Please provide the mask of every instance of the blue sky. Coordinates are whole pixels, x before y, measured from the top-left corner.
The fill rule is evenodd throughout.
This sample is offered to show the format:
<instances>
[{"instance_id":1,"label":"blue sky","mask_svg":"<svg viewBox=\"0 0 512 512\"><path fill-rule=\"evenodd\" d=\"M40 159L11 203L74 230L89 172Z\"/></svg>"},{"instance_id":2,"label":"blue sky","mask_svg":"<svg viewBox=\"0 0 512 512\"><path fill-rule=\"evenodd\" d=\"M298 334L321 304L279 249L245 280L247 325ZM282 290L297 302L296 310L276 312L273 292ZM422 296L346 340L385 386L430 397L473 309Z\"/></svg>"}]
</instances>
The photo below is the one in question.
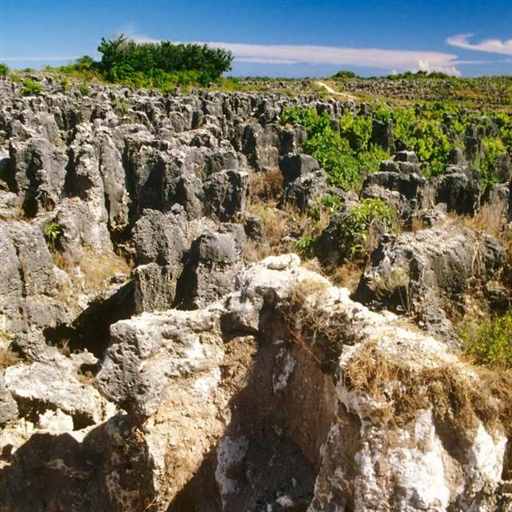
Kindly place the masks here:
<instances>
[{"instance_id":1,"label":"blue sky","mask_svg":"<svg viewBox=\"0 0 512 512\"><path fill-rule=\"evenodd\" d=\"M95 50L102 36L110 37L122 32L141 40L201 41L232 49L236 58L232 74L243 75L312 76L327 75L339 69L349 69L364 75L382 74L409 69L440 70L466 76L482 74L512 74L512 0L479 1L473 0L342 1L338 0L229 0L225 1L183 0L58 0L46 1L24 0L0 0L0 62L5 62L12 67L39 67L45 64L59 64L84 54L96 55Z\"/></svg>"}]
</instances>

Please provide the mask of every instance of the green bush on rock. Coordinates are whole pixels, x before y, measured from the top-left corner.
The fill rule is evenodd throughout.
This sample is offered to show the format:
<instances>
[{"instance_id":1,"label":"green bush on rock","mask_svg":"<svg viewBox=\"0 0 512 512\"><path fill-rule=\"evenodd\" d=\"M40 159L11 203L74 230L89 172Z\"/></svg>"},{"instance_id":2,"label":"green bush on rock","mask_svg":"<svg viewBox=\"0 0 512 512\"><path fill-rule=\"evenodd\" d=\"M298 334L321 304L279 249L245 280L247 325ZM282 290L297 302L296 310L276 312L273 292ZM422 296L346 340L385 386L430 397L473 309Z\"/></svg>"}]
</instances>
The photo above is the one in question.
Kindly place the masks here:
<instances>
[{"instance_id":1,"label":"green bush on rock","mask_svg":"<svg viewBox=\"0 0 512 512\"><path fill-rule=\"evenodd\" d=\"M461 328L460 335L463 340L466 353L475 359L478 364L494 367L504 367L508 368L512 367L512 312L509 312L502 316L483 320L477 323L472 321Z\"/></svg>"},{"instance_id":2,"label":"green bush on rock","mask_svg":"<svg viewBox=\"0 0 512 512\"><path fill-rule=\"evenodd\" d=\"M41 95L43 88L40 82L30 79L25 79L22 84L21 94L24 96Z\"/></svg>"}]
</instances>

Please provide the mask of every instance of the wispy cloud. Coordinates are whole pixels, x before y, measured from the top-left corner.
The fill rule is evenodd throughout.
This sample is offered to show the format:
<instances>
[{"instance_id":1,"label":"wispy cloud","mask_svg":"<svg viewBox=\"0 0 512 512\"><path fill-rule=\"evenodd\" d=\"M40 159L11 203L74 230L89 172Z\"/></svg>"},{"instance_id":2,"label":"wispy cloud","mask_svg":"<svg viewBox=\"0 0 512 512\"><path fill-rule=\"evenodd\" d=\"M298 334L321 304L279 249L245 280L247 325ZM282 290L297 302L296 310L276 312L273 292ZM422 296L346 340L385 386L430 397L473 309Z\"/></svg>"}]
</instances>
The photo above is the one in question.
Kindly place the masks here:
<instances>
[{"instance_id":1,"label":"wispy cloud","mask_svg":"<svg viewBox=\"0 0 512 512\"><path fill-rule=\"evenodd\" d=\"M476 43L470 42L474 35L472 34L458 34L448 38L446 42L451 46L469 50L506 55L512 55L512 39L505 40L495 39L487 39Z\"/></svg>"},{"instance_id":2,"label":"wispy cloud","mask_svg":"<svg viewBox=\"0 0 512 512\"><path fill-rule=\"evenodd\" d=\"M308 64L346 66L367 67L389 71L393 69L400 71L409 70L440 71L454 75L459 75L457 56L449 53L429 51L399 50L372 48L359 48L307 45L274 45L220 42L208 42L194 41L194 42L232 51L236 61L250 63L291 65L292 64ZM129 37L138 42L157 42L156 39L143 35L133 35Z\"/></svg>"},{"instance_id":3,"label":"wispy cloud","mask_svg":"<svg viewBox=\"0 0 512 512\"><path fill-rule=\"evenodd\" d=\"M49 62L58 62L71 61L80 58L76 56L30 56L8 57L4 57L0 56L0 62L38 62L42 63Z\"/></svg>"}]
</instances>

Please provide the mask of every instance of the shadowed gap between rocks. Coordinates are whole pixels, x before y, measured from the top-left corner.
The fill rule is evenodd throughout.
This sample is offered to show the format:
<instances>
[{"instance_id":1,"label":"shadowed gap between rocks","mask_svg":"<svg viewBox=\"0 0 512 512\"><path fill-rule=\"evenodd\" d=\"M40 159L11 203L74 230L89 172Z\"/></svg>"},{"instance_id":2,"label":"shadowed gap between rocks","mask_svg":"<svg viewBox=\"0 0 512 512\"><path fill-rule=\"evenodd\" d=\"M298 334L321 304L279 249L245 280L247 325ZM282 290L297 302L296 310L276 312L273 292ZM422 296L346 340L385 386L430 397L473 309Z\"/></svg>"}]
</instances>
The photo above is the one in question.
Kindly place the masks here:
<instances>
[{"instance_id":1,"label":"shadowed gap between rocks","mask_svg":"<svg viewBox=\"0 0 512 512\"><path fill-rule=\"evenodd\" d=\"M62 346L65 342L70 352L87 350L100 359L103 355L109 343L109 330L111 325L117 321L129 318L134 314L134 283L130 281L123 285L110 296L105 299L99 298L94 301L70 324L45 329L44 334L48 345Z\"/></svg>"},{"instance_id":2,"label":"shadowed gap between rocks","mask_svg":"<svg viewBox=\"0 0 512 512\"><path fill-rule=\"evenodd\" d=\"M332 375L324 374L308 352L287 340L284 322L275 322L275 314L272 328L257 340L255 350L251 355L250 370L246 384L230 401L231 421L223 437L205 457L200 468L172 502L166 512L266 512L271 504L275 511L283 510L305 512L313 497L315 479L320 467L320 449L326 439L331 424L335 416L334 383ZM245 454L219 470L219 451L228 452L230 445L243 447ZM279 389L279 375L285 362L293 361L294 366L283 388ZM236 492L221 495L223 478L236 487ZM242 354L244 342L235 338L226 341L227 352L231 345L239 345L238 349ZM223 367L223 382L231 369Z\"/></svg>"}]
</instances>

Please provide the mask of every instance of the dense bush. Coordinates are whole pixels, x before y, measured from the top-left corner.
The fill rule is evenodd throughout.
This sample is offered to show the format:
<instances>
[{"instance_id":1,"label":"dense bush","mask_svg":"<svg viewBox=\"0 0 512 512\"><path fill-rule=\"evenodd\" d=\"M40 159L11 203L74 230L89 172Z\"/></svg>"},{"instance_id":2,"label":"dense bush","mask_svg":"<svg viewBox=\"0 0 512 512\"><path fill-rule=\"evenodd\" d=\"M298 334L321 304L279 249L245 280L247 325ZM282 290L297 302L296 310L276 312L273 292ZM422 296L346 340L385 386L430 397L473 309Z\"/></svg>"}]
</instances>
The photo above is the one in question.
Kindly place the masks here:
<instances>
[{"instance_id":1,"label":"dense bush","mask_svg":"<svg viewBox=\"0 0 512 512\"><path fill-rule=\"evenodd\" d=\"M103 38L98 48L102 60L98 62L86 55L69 65L56 68L47 67L46 71L54 71L86 81L97 79L118 83L137 88L156 88L164 92L173 91L177 86L200 85L207 85L219 80L222 74L230 70L233 58L232 54L227 50L211 48L206 45L192 44L174 44L168 41L156 43L137 43L123 35L111 40Z\"/></svg>"},{"instance_id":2,"label":"dense bush","mask_svg":"<svg viewBox=\"0 0 512 512\"><path fill-rule=\"evenodd\" d=\"M25 79L22 84L21 94L24 96L38 95L42 93L43 89L41 83L37 81L30 79Z\"/></svg>"},{"instance_id":3,"label":"dense bush","mask_svg":"<svg viewBox=\"0 0 512 512\"><path fill-rule=\"evenodd\" d=\"M8 75L9 71L9 69L7 65L2 63L0 63L0 77L5 77Z\"/></svg>"},{"instance_id":4,"label":"dense bush","mask_svg":"<svg viewBox=\"0 0 512 512\"><path fill-rule=\"evenodd\" d=\"M395 209L387 203L380 199L366 198L342 216L338 225L337 240L342 247L344 252L352 259L359 258L365 256L368 248L368 238L370 233L370 229L374 227L383 232L391 230L397 225L397 213Z\"/></svg>"},{"instance_id":5,"label":"dense bush","mask_svg":"<svg viewBox=\"0 0 512 512\"><path fill-rule=\"evenodd\" d=\"M402 73L398 73L390 75L386 78L393 80L406 79L406 80L427 79L450 79L451 77L445 73L441 72L429 72L420 70L416 72L408 71Z\"/></svg>"},{"instance_id":6,"label":"dense bush","mask_svg":"<svg viewBox=\"0 0 512 512\"><path fill-rule=\"evenodd\" d=\"M333 79L352 79L357 78L357 76L354 72L346 70L341 70L332 76Z\"/></svg>"},{"instance_id":7,"label":"dense bush","mask_svg":"<svg viewBox=\"0 0 512 512\"><path fill-rule=\"evenodd\" d=\"M478 164L482 183L487 186L495 185L499 181L498 174L498 167L500 158L506 155L507 151L504 142L499 138L488 137L483 140L482 145L483 155Z\"/></svg>"},{"instance_id":8,"label":"dense bush","mask_svg":"<svg viewBox=\"0 0 512 512\"><path fill-rule=\"evenodd\" d=\"M205 85L220 78L223 73L230 70L233 58L229 51L196 44L174 44L168 41L156 43L137 43L123 36L110 40L102 39L98 49L102 59L97 65L101 72L108 80L128 82L133 81L137 83L146 80L154 82L156 86L163 86L166 82L196 81Z\"/></svg>"},{"instance_id":9,"label":"dense bush","mask_svg":"<svg viewBox=\"0 0 512 512\"><path fill-rule=\"evenodd\" d=\"M502 316L490 319L483 320L478 323L470 323L464 326L461 331L461 336L464 342L465 350L470 356L475 357L476 363L494 367L512 367L512 311Z\"/></svg>"},{"instance_id":10,"label":"dense bush","mask_svg":"<svg viewBox=\"0 0 512 512\"><path fill-rule=\"evenodd\" d=\"M395 208L379 198L364 198L356 205L340 212L341 203L338 197L326 195L321 202L321 207L329 209L329 215L339 212L335 225L334 237L343 260L359 260L365 257L377 238L371 236L380 233L395 231L399 225L398 214ZM306 233L295 243L295 248L303 257L310 258L316 255L322 257L322 237L314 236L310 233ZM312 208L307 212L311 217L315 216L316 208Z\"/></svg>"},{"instance_id":11,"label":"dense bush","mask_svg":"<svg viewBox=\"0 0 512 512\"><path fill-rule=\"evenodd\" d=\"M327 114L320 115L313 109L290 108L284 111L281 118L282 122L301 125L306 129L308 136L304 146L304 151L317 159L327 174L331 185L346 189L356 188L360 183L365 172L372 172L377 171L380 161L390 156L382 148L370 144L369 137L371 130L371 119L344 116L338 124L334 123Z\"/></svg>"}]
</instances>

